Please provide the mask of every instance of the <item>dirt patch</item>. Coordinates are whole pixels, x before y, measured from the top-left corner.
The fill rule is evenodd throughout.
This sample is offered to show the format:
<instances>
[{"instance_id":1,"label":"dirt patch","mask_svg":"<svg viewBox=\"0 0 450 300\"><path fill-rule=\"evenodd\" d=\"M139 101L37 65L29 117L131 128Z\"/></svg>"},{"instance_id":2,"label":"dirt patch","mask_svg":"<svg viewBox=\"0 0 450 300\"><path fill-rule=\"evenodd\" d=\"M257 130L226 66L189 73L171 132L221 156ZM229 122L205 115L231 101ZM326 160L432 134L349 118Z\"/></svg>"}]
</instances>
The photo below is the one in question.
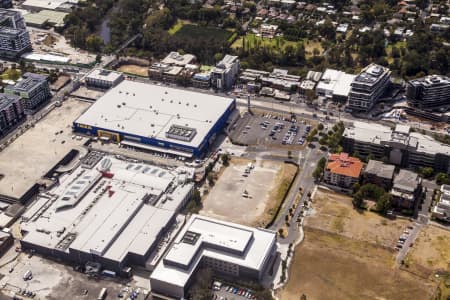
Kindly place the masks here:
<instances>
[{"instance_id":1,"label":"dirt patch","mask_svg":"<svg viewBox=\"0 0 450 300\"><path fill-rule=\"evenodd\" d=\"M358 211L353 208L351 198L345 195L335 193L319 189L315 196L313 205L314 213L304 221L307 226L320 229L334 233L338 233L342 235L353 239L370 242L385 247L393 248L397 242L398 238L410 223L409 221L401 219L391 220L382 217L375 213L366 211Z\"/></svg>"},{"instance_id":2,"label":"dirt patch","mask_svg":"<svg viewBox=\"0 0 450 300\"><path fill-rule=\"evenodd\" d=\"M117 70L125 73L132 74L144 77L147 77L148 75L148 67L135 65L127 64L120 66Z\"/></svg>"},{"instance_id":3,"label":"dirt patch","mask_svg":"<svg viewBox=\"0 0 450 300\"><path fill-rule=\"evenodd\" d=\"M199 212L201 214L217 218L242 224L257 226L263 226L269 222L280 204L282 199L279 198L286 185L288 187L295 173L295 166L276 161L261 160L255 161L239 158L237 159L233 158L220 176L220 178L210 190L203 203L203 209ZM247 175L245 171L249 163L253 163L254 167ZM243 195L247 192L247 196Z\"/></svg>"},{"instance_id":4,"label":"dirt patch","mask_svg":"<svg viewBox=\"0 0 450 300\"><path fill-rule=\"evenodd\" d=\"M305 240L296 248L293 263L290 269L289 280L286 286L278 293L281 299L298 299L302 294L306 295L308 300L313 299L429 299L433 293L435 286L425 283L420 279L409 273L393 268L394 260L393 251L364 241L350 239L341 235L327 232L317 229L305 227Z\"/></svg>"},{"instance_id":5,"label":"dirt patch","mask_svg":"<svg viewBox=\"0 0 450 300\"><path fill-rule=\"evenodd\" d=\"M450 231L434 226L429 225L420 231L412 249L405 260L409 270L418 274L424 277L428 277L437 270L450 271L449 264L450 266Z\"/></svg>"}]
</instances>

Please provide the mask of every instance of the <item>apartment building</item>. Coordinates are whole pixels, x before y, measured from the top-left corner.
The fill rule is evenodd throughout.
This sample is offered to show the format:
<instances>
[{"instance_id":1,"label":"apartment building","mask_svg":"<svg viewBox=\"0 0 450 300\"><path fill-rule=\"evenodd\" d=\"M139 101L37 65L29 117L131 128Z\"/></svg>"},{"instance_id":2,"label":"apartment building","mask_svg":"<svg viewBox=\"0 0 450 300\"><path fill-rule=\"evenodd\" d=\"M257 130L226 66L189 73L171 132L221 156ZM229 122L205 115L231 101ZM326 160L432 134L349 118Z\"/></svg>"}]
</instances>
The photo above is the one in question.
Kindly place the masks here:
<instances>
[{"instance_id":1,"label":"apartment building","mask_svg":"<svg viewBox=\"0 0 450 300\"><path fill-rule=\"evenodd\" d=\"M410 105L424 110L442 108L447 108L450 104L450 78L445 76L437 75L431 75L409 81L407 86L406 93L407 99Z\"/></svg>"},{"instance_id":2,"label":"apartment building","mask_svg":"<svg viewBox=\"0 0 450 300\"><path fill-rule=\"evenodd\" d=\"M26 113L33 113L40 105L46 101L51 98L51 94L49 84L47 80L47 76L39 74L29 73L25 73L22 80L18 82L14 85L10 85L5 88L5 94L12 95L21 96L24 108Z\"/></svg>"},{"instance_id":3,"label":"apartment building","mask_svg":"<svg viewBox=\"0 0 450 300\"><path fill-rule=\"evenodd\" d=\"M227 90L231 88L235 81L240 68L240 62L238 56L233 56L227 54L216 66L211 73L211 82L214 87L220 90Z\"/></svg>"},{"instance_id":4,"label":"apartment building","mask_svg":"<svg viewBox=\"0 0 450 300\"><path fill-rule=\"evenodd\" d=\"M371 64L363 69L360 74L356 76L351 84L348 103L348 108L358 111L368 111L373 107L389 86L391 81L390 80L391 72L388 68L375 64Z\"/></svg>"},{"instance_id":5,"label":"apartment building","mask_svg":"<svg viewBox=\"0 0 450 300\"><path fill-rule=\"evenodd\" d=\"M450 146L441 143L437 141L432 137L416 132L411 132L409 126L402 125L398 125L393 129L387 126L372 123L360 122L354 122L353 125L346 128L343 134L343 147L345 152L352 153L357 153L359 157L366 157L370 155L374 159L386 161L392 164L405 168L416 170L425 167L431 167L437 172L450 173Z\"/></svg>"},{"instance_id":6,"label":"apartment building","mask_svg":"<svg viewBox=\"0 0 450 300\"><path fill-rule=\"evenodd\" d=\"M26 26L23 18L20 12L10 10L6 9L0 9L0 56L7 58L17 58L22 54L32 49L29 35L26 29Z\"/></svg>"},{"instance_id":7,"label":"apartment building","mask_svg":"<svg viewBox=\"0 0 450 300\"><path fill-rule=\"evenodd\" d=\"M7 95L2 93L0 96L0 135L2 135L6 132L13 126L19 122L24 116L24 109L20 97L12 95Z\"/></svg>"},{"instance_id":8,"label":"apartment building","mask_svg":"<svg viewBox=\"0 0 450 300\"><path fill-rule=\"evenodd\" d=\"M369 160L369 161L364 171L364 183L372 183L382 187L388 191L392 186L394 175L395 167L394 165L384 164L383 162L375 160Z\"/></svg>"},{"instance_id":9,"label":"apartment building","mask_svg":"<svg viewBox=\"0 0 450 300\"><path fill-rule=\"evenodd\" d=\"M349 156L347 153L341 153L339 154L329 154L328 161L326 167L324 171L324 182L328 184L344 188L351 188L353 184L359 181L359 180L363 166L363 164L358 158Z\"/></svg>"},{"instance_id":10,"label":"apartment building","mask_svg":"<svg viewBox=\"0 0 450 300\"><path fill-rule=\"evenodd\" d=\"M419 199L422 190L421 183L421 179L418 174L408 170L401 169L399 173L395 176L391 192L392 198L392 205L398 208L409 209L413 209L417 200Z\"/></svg>"}]
</instances>

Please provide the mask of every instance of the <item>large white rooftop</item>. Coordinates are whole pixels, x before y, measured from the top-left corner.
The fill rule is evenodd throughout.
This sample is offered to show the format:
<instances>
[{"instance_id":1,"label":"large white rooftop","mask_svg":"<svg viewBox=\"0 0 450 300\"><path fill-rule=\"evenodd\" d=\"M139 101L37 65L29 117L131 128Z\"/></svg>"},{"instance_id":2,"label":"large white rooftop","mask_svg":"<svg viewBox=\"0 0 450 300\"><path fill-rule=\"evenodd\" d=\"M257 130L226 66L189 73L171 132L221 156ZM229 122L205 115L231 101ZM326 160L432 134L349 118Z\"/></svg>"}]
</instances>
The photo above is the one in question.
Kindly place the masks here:
<instances>
[{"instance_id":1,"label":"large white rooftop","mask_svg":"<svg viewBox=\"0 0 450 300\"><path fill-rule=\"evenodd\" d=\"M81 116L74 122L81 124L127 134L131 134L142 137L153 138L163 141L167 141L193 147L198 147L219 119L223 116L233 103L233 99L168 87L129 81L125 80L109 91L99 99ZM194 129L196 133L190 141L170 137L166 135L173 126Z\"/></svg>"},{"instance_id":2,"label":"large white rooftop","mask_svg":"<svg viewBox=\"0 0 450 300\"><path fill-rule=\"evenodd\" d=\"M351 84L356 76L357 75L348 74L344 72L332 69L326 69L322 76L322 77L317 86L317 89L325 91L327 94L341 96L348 96L351 89Z\"/></svg>"},{"instance_id":3,"label":"large white rooftop","mask_svg":"<svg viewBox=\"0 0 450 300\"><path fill-rule=\"evenodd\" d=\"M197 215L193 215L186 225L177 237L166 256L159 263L153 272L150 278L154 280L162 281L173 285L183 287L187 284L189 279L193 274L202 258L207 257L230 263L254 270L261 270L273 247L276 242L276 236L275 232L262 229L257 229L233 223L213 219L208 217Z\"/></svg>"},{"instance_id":4,"label":"large white rooftop","mask_svg":"<svg viewBox=\"0 0 450 300\"><path fill-rule=\"evenodd\" d=\"M403 143L408 146L413 148L416 152L420 152L432 155L440 153L443 154L450 155L450 146L439 142L430 136L415 132L409 132L409 127L402 125L397 126L395 131L390 128L390 127L379 124L355 121L352 126L345 129L343 136L349 138L351 138L363 142L377 144L384 144L392 142Z\"/></svg>"},{"instance_id":5,"label":"large white rooftop","mask_svg":"<svg viewBox=\"0 0 450 300\"><path fill-rule=\"evenodd\" d=\"M193 175L193 171L187 168L170 170L142 163L131 163L107 155L91 169L80 166L70 174L62 177L59 185L47 192L41 194L39 198L23 216L22 229L27 232L23 240L28 243L35 244L45 248L55 249L69 253L73 250L98 255L120 263L130 253L145 256L154 243L159 234L168 224L180 208L185 198L189 193L192 187L192 183L184 183L185 179ZM79 185L81 190L88 190L72 195L77 201L71 199L63 200L69 190L76 190ZM102 176L103 166L109 166L107 172L109 176ZM68 243L65 239L70 233L75 238ZM111 164L104 164L107 160ZM64 205L60 202L69 202Z\"/></svg>"},{"instance_id":6,"label":"large white rooftop","mask_svg":"<svg viewBox=\"0 0 450 300\"><path fill-rule=\"evenodd\" d=\"M102 69L93 69L87 76L88 78L92 78L92 79L108 81L113 82L119 79L123 76L122 73L110 70Z\"/></svg>"}]
</instances>

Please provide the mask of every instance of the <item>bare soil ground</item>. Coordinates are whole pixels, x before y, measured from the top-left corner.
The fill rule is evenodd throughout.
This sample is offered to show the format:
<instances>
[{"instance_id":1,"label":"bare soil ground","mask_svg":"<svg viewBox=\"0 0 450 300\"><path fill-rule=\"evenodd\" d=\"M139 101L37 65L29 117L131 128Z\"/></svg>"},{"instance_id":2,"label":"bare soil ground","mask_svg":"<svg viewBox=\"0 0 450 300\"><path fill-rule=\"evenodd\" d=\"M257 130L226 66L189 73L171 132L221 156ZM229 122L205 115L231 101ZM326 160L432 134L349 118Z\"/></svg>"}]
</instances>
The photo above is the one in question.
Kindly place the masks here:
<instances>
[{"instance_id":1,"label":"bare soil ground","mask_svg":"<svg viewBox=\"0 0 450 300\"><path fill-rule=\"evenodd\" d=\"M313 205L314 213L305 220L307 226L339 234L353 239L365 241L388 247L394 247L399 237L410 222L402 219L390 220L382 217L375 213L367 211L358 211L353 208L352 199L348 196L319 189L315 196Z\"/></svg>"},{"instance_id":2,"label":"bare soil ground","mask_svg":"<svg viewBox=\"0 0 450 300\"><path fill-rule=\"evenodd\" d=\"M305 219L305 238L295 250L294 259L291 266L287 285L278 292L281 299L298 299L302 294L306 295L308 300L314 299L430 299L436 290L437 283L400 269L395 266L395 252L393 248L396 241L409 222L405 220L389 220L370 212L359 212L353 209L350 197L323 190L319 190L316 194L312 205L313 213Z\"/></svg>"},{"instance_id":3,"label":"bare soil ground","mask_svg":"<svg viewBox=\"0 0 450 300\"><path fill-rule=\"evenodd\" d=\"M130 74L135 74L135 75L147 77L148 75L148 67L135 65L122 65L117 69L118 71Z\"/></svg>"},{"instance_id":4,"label":"bare soil ground","mask_svg":"<svg viewBox=\"0 0 450 300\"><path fill-rule=\"evenodd\" d=\"M270 221L282 199L283 192L293 179L296 170L295 166L275 161L261 160L255 161L239 158L237 159L233 158L220 176L220 178L210 190L203 203L203 208L199 213L225 220L247 225L262 226ZM254 163L254 168L247 177L243 176L247 166L250 162ZM248 197L243 197L244 190L248 192Z\"/></svg>"},{"instance_id":5,"label":"bare soil ground","mask_svg":"<svg viewBox=\"0 0 450 300\"><path fill-rule=\"evenodd\" d=\"M288 285L278 294L282 300L298 300L302 294L306 295L308 300L315 299L423 299L430 299L436 286L426 282L410 273L393 268L393 253L385 248L366 242L351 239L338 234L334 234L311 228L305 228L305 239L296 250L293 262L290 271Z\"/></svg>"},{"instance_id":6,"label":"bare soil ground","mask_svg":"<svg viewBox=\"0 0 450 300\"><path fill-rule=\"evenodd\" d=\"M413 246L406 259L406 263L409 270L424 277L428 277L437 271L450 271L450 231L434 226L429 225L421 230Z\"/></svg>"}]
</instances>

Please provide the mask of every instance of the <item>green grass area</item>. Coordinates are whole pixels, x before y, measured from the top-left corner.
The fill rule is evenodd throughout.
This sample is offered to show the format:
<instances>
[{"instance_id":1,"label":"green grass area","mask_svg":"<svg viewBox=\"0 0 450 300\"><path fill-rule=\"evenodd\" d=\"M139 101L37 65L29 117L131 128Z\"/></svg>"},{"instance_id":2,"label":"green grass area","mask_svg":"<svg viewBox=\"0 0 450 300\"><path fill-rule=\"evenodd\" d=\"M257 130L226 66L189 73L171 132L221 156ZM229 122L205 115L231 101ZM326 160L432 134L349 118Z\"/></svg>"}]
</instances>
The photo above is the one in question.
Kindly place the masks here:
<instances>
[{"instance_id":1,"label":"green grass area","mask_svg":"<svg viewBox=\"0 0 450 300\"><path fill-rule=\"evenodd\" d=\"M183 27L184 23L182 20L178 20L168 31L168 32L170 35L174 35L176 33Z\"/></svg>"},{"instance_id":2,"label":"green grass area","mask_svg":"<svg viewBox=\"0 0 450 300\"><path fill-rule=\"evenodd\" d=\"M392 52L392 49L394 46L399 49L403 47L404 48L406 48L406 41L399 41L393 44L388 44L386 48L386 53L390 56Z\"/></svg>"},{"instance_id":3,"label":"green grass area","mask_svg":"<svg viewBox=\"0 0 450 300\"><path fill-rule=\"evenodd\" d=\"M172 35L176 36L193 39L203 38L207 37L219 42L226 41L233 35L233 32L229 30L212 27L204 27L193 24L181 24L181 27L177 29L173 27L170 29L175 33Z\"/></svg>"},{"instance_id":4,"label":"green grass area","mask_svg":"<svg viewBox=\"0 0 450 300\"><path fill-rule=\"evenodd\" d=\"M287 46L290 45L294 46L298 43L294 42L285 40L283 37L276 37L272 39L259 37L254 34L247 34L243 37L241 37L235 40L236 41L232 44L231 48L235 49L242 48L243 43L243 39L245 38L245 42L247 47L247 43L250 48L252 48L264 46L271 47L275 49L283 49Z\"/></svg>"},{"instance_id":5,"label":"green grass area","mask_svg":"<svg viewBox=\"0 0 450 300\"><path fill-rule=\"evenodd\" d=\"M3 80L13 80L15 81L21 77L21 71L18 69L10 69L10 68L6 70L0 75L0 78Z\"/></svg>"}]
</instances>

